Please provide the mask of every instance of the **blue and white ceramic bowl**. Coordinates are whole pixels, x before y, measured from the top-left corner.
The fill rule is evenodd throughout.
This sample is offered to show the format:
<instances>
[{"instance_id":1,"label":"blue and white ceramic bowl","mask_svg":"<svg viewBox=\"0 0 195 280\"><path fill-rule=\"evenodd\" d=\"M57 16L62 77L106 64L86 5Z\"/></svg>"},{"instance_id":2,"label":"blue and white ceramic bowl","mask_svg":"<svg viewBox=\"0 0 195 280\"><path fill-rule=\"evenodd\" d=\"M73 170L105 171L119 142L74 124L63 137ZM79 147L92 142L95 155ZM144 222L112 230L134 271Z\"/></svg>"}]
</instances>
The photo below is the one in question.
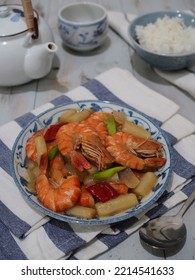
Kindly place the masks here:
<instances>
[{"instance_id":1,"label":"blue and white ceramic bowl","mask_svg":"<svg viewBox=\"0 0 195 280\"><path fill-rule=\"evenodd\" d=\"M161 54L150 51L140 45L137 39L135 30L137 25L145 26L150 23L155 23L158 18L162 18L166 15L171 18L176 17L183 19L185 26L191 26L195 29L195 16L185 13L178 11L160 11L156 12L145 14L138 17L133 20L129 27L129 37L138 55L144 59L148 63L154 67L158 68L158 69L171 71L174 70L179 70L190 66L195 63L195 49L192 53L176 54L170 54L170 55L162 53Z\"/></svg>"},{"instance_id":2,"label":"blue and white ceramic bowl","mask_svg":"<svg viewBox=\"0 0 195 280\"><path fill-rule=\"evenodd\" d=\"M16 185L19 189L26 200L30 203L32 207L46 215L65 222L93 225L111 224L119 222L135 216L142 212L144 212L152 206L163 193L168 186L172 173L172 155L170 146L163 132L148 118L134 109L108 102L92 100L83 100L67 104L52 108L42 113L32 120L28 124L20 133L17 138L13 147L12 154L11 167L12 175ZM110 112L117 111L124 112L131 121L143 127L151 133L153 139L160 141L163 145L163 155L167 160L165 165L159 170L156 173L158 177L158 181L152 192L148 196L141 200L139 204L132 208L126 211L114 216L98 219L81 219L54 212L46 208L38 201L36 196L29 192L27 187L28 181L28 177L26 167L26 157L25 148L28 138L38 130L51 124L56 122L62 114L62 113L71 108L76 108L80 109L89 108L95 111L101 111Z\"/></svg>"},{"instance_id":3,"label":"blue and white ceramic bowl","mask_svg":"<svg viewBox=\"0 0 195 280\"><path fill-rule=\"evenodd\" d=\"M108 29L108 20L106 10L100 5L93 3L75 3L68 5L61 8L58 14L58 28L59 32L64 44L68 47L75 50L80 51L89 51L96 48L102 44L105 39L107 35Z\"/></svg>"}]
</instances>

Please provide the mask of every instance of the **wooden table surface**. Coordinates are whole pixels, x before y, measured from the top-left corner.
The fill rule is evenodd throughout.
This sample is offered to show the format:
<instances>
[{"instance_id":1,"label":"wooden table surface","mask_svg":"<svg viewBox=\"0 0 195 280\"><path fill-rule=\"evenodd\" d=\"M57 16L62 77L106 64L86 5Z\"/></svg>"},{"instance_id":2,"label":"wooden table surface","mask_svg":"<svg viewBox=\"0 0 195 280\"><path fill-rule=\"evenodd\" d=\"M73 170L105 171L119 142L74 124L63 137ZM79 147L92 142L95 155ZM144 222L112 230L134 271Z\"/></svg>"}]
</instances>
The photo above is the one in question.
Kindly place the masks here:
<instances>
[{"instance_id":1,"label":"wooden table surface","mask_svg":"<svg viewBox=\"0 0 195 280\"><path fill-rule=\"evenodd\" d=\"M0 88L0 126L23 114L47 102L76 87L99 74L113 67L119 67L127 69L133 73L137 79L149 87L155 90L174 101L181 107L179 113L195 123L195 100L186 93L171 85L155 74L152 69L135 54L132 48L128 45L114 32L110 28L107 41L97 50L89 54L82 54L71 51L64 47L58 33L57 26L57 15L59 8L66 4L74 2L70 0L32 0L33 6L46 20L52 29L58 49L56 57L54 61L52 69L48 76L40 80L36 80L24 85L13 87ZM95 2L101 4L108 10L120 11L138 14L159 10L173 10L177 9L182 10L195 9L195 0L112 0L97 0L85 2ZM96 259L138 259L163 259L163 257L158 257L151 255L144 250L140 243L138 233L135 233L126 240L113 249L97 257ZM186 243L183 249L177 254L171 257L164 257L168 259L195 259L195 225L194 221L195 207L195 202L185 215L184 220L187 226L188 233ZM21 1L15 0L7 0L6 3L21 3ZM179 209L175 209L171 211L174 212ZM77 3L83 1L73 1Z\"/></svg>"}]
</instances>

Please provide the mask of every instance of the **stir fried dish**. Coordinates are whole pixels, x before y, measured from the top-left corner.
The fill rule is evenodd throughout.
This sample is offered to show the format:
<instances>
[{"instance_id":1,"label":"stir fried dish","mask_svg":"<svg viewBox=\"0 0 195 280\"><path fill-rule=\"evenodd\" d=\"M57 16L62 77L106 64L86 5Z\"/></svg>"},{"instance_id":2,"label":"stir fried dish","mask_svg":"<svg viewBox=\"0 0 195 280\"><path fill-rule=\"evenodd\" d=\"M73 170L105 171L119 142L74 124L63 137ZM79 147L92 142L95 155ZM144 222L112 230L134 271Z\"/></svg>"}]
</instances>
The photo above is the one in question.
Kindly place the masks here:
<instances>
[{"instance_id":1,"label":"stir fried dish","mask_svg":"<svg viewBox=\"0 0 195 280\"><path fill-rule=\"evenodd\" d=\"M52 211L80 218L87 219L100 218L112 216L122 212L137 205L141 199L151 193L158 180L155 171L160 168L165 164L166 160L163 156L162 144L151 137L150 132L144 129L143 127L129 121L124 113L114 111L111 113L99 111L95 112L89 109L79 111L73 108L65 111L60 117L58 122L38 131L31 136L26 143L27 169L29 179L28 190L36 195L38 200L43 206Z\"/></svg>"}]
</instances>

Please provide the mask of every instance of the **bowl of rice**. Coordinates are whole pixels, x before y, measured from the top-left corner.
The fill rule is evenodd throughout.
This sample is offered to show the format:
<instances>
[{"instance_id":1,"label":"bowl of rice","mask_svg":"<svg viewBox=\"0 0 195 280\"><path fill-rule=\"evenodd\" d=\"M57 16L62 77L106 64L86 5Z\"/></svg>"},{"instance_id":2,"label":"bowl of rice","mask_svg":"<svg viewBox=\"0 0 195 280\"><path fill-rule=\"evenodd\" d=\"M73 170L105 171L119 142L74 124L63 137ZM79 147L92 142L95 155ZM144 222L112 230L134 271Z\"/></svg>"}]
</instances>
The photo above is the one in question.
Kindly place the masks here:
<instances>
[{"instance_id":1,"label":"bowl of rice","mask_svg":"<svg viewBox=\"0 0 195 280\"><path fill-rule=\"evenodd\" d=\"M162 70L172 71L181 69L192 66L195 62L195 16L190 14L178 11L160 11L156 12L145 14L134 19L129 27L129 33L130 39L138 55L144 59L148 63L152 66Z\"/></svg>"}]
</instances>

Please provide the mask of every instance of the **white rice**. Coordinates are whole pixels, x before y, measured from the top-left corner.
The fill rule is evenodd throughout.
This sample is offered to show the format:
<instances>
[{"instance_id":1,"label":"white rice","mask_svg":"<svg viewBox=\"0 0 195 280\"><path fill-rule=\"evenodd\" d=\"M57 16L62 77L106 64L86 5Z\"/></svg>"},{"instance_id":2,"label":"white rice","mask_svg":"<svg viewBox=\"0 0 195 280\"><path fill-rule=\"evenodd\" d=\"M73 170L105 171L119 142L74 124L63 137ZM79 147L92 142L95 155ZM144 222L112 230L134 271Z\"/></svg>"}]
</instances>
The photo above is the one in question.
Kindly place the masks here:
<instances>
[{"instance_id":1,"label":"white rice","mask_svg":"<svg viewBox=\"0 0 195 280\"><path fill-rule=\"evenodd\" d=\"M150 51L162 54L182 54L191 52L195 50L195 28L190 26L186 26L181 18L175 17L171 18L167 16L162 17L164 18L158 18L156 22L152 24L152 23L147 24L145 27L140 25L136 25L136 35L139 42L141 46L149 50Z\"/></svg>"}]
</instances>

